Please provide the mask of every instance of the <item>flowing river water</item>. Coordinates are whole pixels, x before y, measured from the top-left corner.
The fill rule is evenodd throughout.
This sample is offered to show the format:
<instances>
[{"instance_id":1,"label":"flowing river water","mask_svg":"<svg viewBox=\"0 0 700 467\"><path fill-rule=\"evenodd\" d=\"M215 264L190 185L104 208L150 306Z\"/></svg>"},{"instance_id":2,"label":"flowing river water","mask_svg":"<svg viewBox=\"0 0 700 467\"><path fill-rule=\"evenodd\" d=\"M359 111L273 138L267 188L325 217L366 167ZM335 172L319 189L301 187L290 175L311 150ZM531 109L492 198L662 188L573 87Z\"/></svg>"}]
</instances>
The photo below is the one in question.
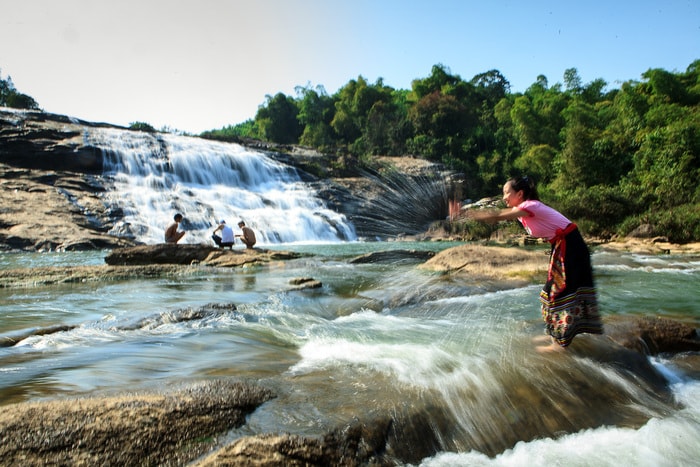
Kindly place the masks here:
<instances>
[{"instance_id":1,"label":"flowing river water","mask_svg":"<svg viewBox=\"0 0 700 467\"><path fill-rule=\"evenodd\" d=\"M168 188L180 191L176 200L201 226L184 241L206 241L208 216L243 215L260 231L264 246L306 253L302 258L267 265L232 269L200 267L193 273L175 277L77 283L0 290L0 336L31 334L32 330L65 325L64 331L28 337L12 347L0 347L0 405L56 397L167 388L185 382L211 378L231 378L259 382L274 389L277 396L253 412L245 426L226 435L231 439L254 433L285 432L312 436L368 415L390 414L397 420L423 420L425 436L435 440L437 453L410 461L424 466L490 465L697 465L700 460L700 375L675 359L654 356L648 359L664 383L661 388L614 364L604 336L578 336L570 352L545 356L534 351L532 339L542 333L537 297L539 285L498 291L490 284L467 278L456 279L422 270L411 260L369 264L352 263L350 259L368 252L392 249L442 250L457 244L444 242L355 242L351 225L340 218L324 226L323 204L305 194L299 198L316 203L310 213L299 207L292 222L309 222L319 234L281 243L276 214L266 211L281 203L263 192L246 195L252 200L235 212L201 184L171 176ZM698 327L700 319L700 260L696 257L640 255L594 251L593 261L604 323L632 316L663 316ZM105 251L0 254L0 268L104 264ZM130 214L145 242L160 241L162 219L147 221L165 197L142 191L150 184L132 180L143 188L121 194L126 202L146 206ZM319 289L293 290L289 280L310 276L324 284ZM211 200L198 210L194 198ZM206 192L193 196L193 187Z\"/></svg>"},{"instance_id":2,"label":"flowing river water","mask_svg":"<svg viewBox=\"0 0 700 467\"><path fill-rule=\"evenodd\" d=\"M145 387L165 388L179 382L222 377L259 381L275 388L278 396L253 413L247 425L229 436L266 432L317 433L369 413L401 413L423 407L435 412L435 430L450 434L444 442L445 453L422 460L423 465L540 465L563 462L569 465L693 465L700 457L700 381L697 374L688 373L664 358L652 358L653 365L667 378L675 404L657 400L630 375L606 365L587 353L543 356L535 352L530 340L541 332L536 285L493 293L485 284L451 280L420 270L410 260L388 264L352 264L347 260L365 251L395 248L444 248L452 245L437 243L359 243L299 245L286 248L315 254L276 265L230 270L209 268L197 274L174 278L70 284L0 291L0 335L11 335L57 325L69 326L68 331L29 337L13 347L0 348L0 401L10 403L66 395L86 395L98 391L131 391ZM681 257L662 257L600 252L593 255L604 319L630 315L670 317L698 326L700 261ZM598 412L594 420L571 420L571 430L532 439L506 443L501 452L485 452L465 448L472 445L498 446L501 439L518 439L510 430L522 423L546 423L547 414L532 414L518 392L522 386L557 394L552 403L577 393L565 375L573 371L612 389L609 401L588 401L596 414L595 404L639 414L610 426ZM104 252L5 254L0 259L1 267L103 263ZM315 277L324 287L305 291L290 290L290 278ZM184 311L212 304L235 304L235 308L215 308L198 319L181 319ZM438 428L442 420L449 420L450 429Z\"/></svg>"}]
</instances>

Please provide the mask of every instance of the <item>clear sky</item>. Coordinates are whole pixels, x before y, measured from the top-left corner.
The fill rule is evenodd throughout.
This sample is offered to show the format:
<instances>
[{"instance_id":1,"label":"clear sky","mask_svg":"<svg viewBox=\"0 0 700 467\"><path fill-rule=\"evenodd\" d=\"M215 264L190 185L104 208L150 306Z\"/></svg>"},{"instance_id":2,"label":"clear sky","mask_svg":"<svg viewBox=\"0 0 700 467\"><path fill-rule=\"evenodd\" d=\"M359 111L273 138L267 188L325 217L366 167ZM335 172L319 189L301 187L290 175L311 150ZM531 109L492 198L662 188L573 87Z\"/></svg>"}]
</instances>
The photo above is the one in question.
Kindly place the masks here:
<instances>
[{"instance_id":1,"label":"clear sky","mask_svg":"<svg viewBox=\"0 0 700 467\"><path fill-rule=\"evenodd\" d=\"M564 70L576 67L584 84L602 77L611 89L628 80L641 80L641 74L653 67L681 73L700 56L700 0L589 0L585 1L487 0L127 0L0 0L0 73L3 78L10 76L18 90L33 97L44 110L92 121L124 125L137 121L194 133L238 123L253 117L266 96L281 92L296 97L295 86L323 86L330 95L360 74L373 84L379 77L395 89L410 89L412 80L429 76L432 66L440 63L465 80L495 68L508 79L514 92L522 92L543 74L551 84L562 83Z\"/></svg>"}]
</instances>

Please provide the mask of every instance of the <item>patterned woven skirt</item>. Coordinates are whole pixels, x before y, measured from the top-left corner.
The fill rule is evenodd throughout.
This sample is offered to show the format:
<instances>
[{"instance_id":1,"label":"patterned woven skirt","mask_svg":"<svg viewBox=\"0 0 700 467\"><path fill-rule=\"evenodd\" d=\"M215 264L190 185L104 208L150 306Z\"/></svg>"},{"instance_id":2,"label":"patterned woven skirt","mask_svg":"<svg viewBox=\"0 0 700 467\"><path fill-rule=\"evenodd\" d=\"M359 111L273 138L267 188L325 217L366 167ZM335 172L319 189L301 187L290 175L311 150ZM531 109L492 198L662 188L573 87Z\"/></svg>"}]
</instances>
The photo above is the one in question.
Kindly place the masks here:
<instances>
[{"instance_id":1,"label":"patterned woven skirt","mask_svg":"<svg viewBox=\"0 0 700 467\"><path fill-rule=\"evenodd\" d=\"M597 297L594 285L589 251L578 230L574 227L553 241L547 282L540 293L542 316L545 323L545 333L554 338L558 344L564 347L568 346L577 334L582 333L603 334L603 327L598 311Z\"/></svg>"}]
</instances>

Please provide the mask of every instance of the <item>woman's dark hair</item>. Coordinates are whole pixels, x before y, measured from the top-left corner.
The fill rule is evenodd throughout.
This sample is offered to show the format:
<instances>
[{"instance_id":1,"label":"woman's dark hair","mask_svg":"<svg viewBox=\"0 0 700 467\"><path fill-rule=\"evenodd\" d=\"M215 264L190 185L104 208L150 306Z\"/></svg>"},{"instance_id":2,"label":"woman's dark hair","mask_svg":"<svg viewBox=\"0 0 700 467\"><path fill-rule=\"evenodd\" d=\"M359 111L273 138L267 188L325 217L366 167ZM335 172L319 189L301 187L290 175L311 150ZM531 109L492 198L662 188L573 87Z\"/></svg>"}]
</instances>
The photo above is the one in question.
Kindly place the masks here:
<instances>
[{"instance_id":1,"label":"woman's dark hair","mask_svg":"<svg viewBox=\"0 0 700 467\"><path fill-rule=\"evenodd\" d=\"M535 182L530 176L524 175L525 176L516 177L512 178L508 181L511 185L514 191L523 191L523 198L526 200L539 200L539 196L537 190Z\"/></svg>"}]
</instances>

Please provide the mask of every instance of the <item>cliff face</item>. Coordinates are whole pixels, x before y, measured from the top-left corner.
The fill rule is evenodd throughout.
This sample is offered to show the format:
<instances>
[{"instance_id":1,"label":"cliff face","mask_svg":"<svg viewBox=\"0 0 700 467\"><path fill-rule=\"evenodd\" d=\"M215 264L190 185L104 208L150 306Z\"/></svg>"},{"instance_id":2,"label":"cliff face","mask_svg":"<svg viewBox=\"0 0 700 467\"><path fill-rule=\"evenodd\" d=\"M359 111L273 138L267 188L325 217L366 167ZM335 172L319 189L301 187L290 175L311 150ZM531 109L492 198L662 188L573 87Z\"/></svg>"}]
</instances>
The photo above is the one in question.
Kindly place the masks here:
<instances>
[{"instance_id":1,"label":"cliff face","mask_svg":"<svg viewBox=\"0 0 700 467\"><path fill-rule=\"evenodd\" d=\"M83 144L83 135L85 127L107 127L111 125L91 123L65 116L40 112L0 108L0 162L15 167L30 169L62 171L99 175L102 171L102 156L98 149Z\"/></svg>"},{"instance_id":2,"label":"cliff face","mask_svg":"<svg viewBox=\"0 0 700 467\"><path fill-rule=\"evenodd\" d=\"M100 151L83 143L83 133L86 126L108 126L103 124L94 124L63 116L35 111L16 111L0 107L0 249L37 251L95 249L131 245L132 241L105 234L119 217L119 213L109 212L100 200L99 194L104 191L101 177L102 169L102 156Z\"/></svg>"},{"instance_id":3,"label":"cliff face","mask_svg":"<svg viewBox=\"0 0 700 467\"><path fill-rule=\"evenodd\" d=\"M106 234L123 217L121 212L107 208L99 196L106 190L102 172L102 153L85 139L85 129L93 127L110 127L128 131L125 127L88 122L65 116L40 112L0 108L0 250L19 250L32 251L110 248L135 245L132 240ZM346 215L355 225L359 236L368 238L415 234L427 227L446 200L445 194L440 188L444 174L438 165L412 158L379 158L379 163L390 168L391 178L387 180L375 175L355 173L353 177L334 178L332 173L321 168L331 165L330 159L321 154L299 148L267 146L261 147L259 142L252 146L277 159L296 167L331 208ZM395 209L408 203L435 207L430 211ZM429 194L436 199L426 199L426 186L431 186ZM439 187L436 191L432 185L437 178ZM306 170L315 167L315 176Z\"/></svg>"}]
</instances>

